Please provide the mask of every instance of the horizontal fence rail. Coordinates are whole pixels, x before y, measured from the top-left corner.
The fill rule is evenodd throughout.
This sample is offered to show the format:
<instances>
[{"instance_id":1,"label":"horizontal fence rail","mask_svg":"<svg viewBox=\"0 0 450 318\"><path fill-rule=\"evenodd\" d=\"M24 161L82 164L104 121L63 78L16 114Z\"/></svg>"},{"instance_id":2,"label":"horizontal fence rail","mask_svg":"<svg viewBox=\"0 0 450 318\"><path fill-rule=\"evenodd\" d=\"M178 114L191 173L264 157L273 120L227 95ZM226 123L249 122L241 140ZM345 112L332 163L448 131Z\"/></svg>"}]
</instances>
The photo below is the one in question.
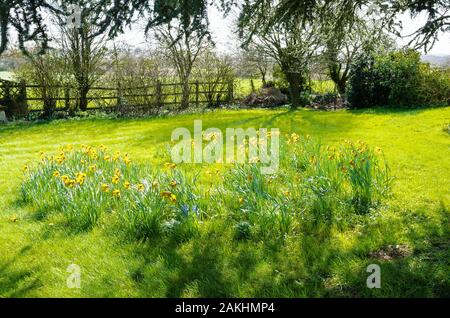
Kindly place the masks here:
<instances>
[{"instance_id":1,"label":"horizontal fence rail","mask_svg":"<svg viewBox=\"0 0 450 318\"><path fill-rule=\"evenodd\" d=\"M185 95L185 103L196 106L205 105L212 107L224 103L228 103L234 101L234 80L225 82L221 81L215 82L191 82L187 85L189 89L187 93L183 91L184 83L165 83L158 81L151 85L131 86L122 86L110 87L94 86L90 87L86 96L87 110L97 110L101 109L110 110L132 108L162 109L166 106L180 105ZM0 81L0 105L9 108L15 108L17 103L22 103L22 108L26 108L26 112L43 112L46 105L52 105L54 110L72 110L77 108L81 100L78 87L65 85L45 85Z\"/></svg>"}]
</instances>

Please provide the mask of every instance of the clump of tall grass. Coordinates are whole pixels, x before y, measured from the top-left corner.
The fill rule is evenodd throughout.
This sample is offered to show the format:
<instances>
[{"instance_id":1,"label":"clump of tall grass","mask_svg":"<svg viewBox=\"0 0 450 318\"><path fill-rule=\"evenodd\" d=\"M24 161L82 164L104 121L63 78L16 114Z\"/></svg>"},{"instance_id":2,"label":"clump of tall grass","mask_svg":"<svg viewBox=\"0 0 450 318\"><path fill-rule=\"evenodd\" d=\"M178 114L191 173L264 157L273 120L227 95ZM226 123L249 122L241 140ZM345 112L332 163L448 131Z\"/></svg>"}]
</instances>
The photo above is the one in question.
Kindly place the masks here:
<instances>
[{"instance_id":1,"label":"clump of tall grass","mask_svg":"<svg viewBox=\"0 0 450 318\"><path fill-rule=\"evenodd\" d=\"M87 146L75 149L71 146L61 148L57 156L46 156L42 153L40 161L35 169L31 170L28 166L24 167L26 178L22 185L22 195L24 200L33 204L44 216L58 210L65 215L69 225L78 230L87 230L96 225L104 215L114 215L122 228L133 237L140 239L146 239L162 233L173 233L177 235L182 231L182 236L194 232L192 222L193 217L202 214L196 203L197 197L194 193L192 183L183 174L175 170L175 165L169 164L159 172L147 167L133 164L128 154L111 153L103 145L98 148ZM191 228L186 232L187 223Z\"/></svg>"},{"instance_id":2,"label":"clump of tall grass","mask_svg":"<svg viewBox=\"0 0 450 318\"><path fill-rule=\"evenodd\" d=\"M362 141L355 142L347 141L335 147L325 147L308 136L304 137L292 133L282 145L281 169L277 175L267 176L261 174L258 165L236 166L229 171L224 184L228 192L228 196L224 203L228 205L237 224L248 223L256 237L265 237L265 235L275 235L280 237L300 230L304 224L333 223L348 224L355 215L364 215L376 208L390 193L392 179L389 174L389 169L383 158L381 148L371 149Z\"/></svg>"},{"instance_id":3,"label":"clump of tall grass","mask_svg":"<svg viewBox=\"0 0 450 318\"><path fill-rule=\"evenodd\" d=\"M109 151L103 146L96 148L89 146L74 147L68 146L61 148L55 156L42 155L36 167L24 166L26 178L22 185L23 200L32 203L42 216L54 213L62 213L68 225L77 230L88 230L103 220L115 220L117 226L133 239L144 240L167 236L180 240L186 240L196 235L204 222L212 218L219 218L235 227L235 239L250 239L284 238L288 235L297 233L307 226L313 224L348 224L354 216L366 214L377 207L390 192L391 178L380 148L371 149L362 141L355 142L347 141L333 147L325 147L308 136L304 137L291 133L281 145L280 169L276 175L263 175L258 163L236 165L225 171L222 182L213 189L209 189L194 176L172 163L167 163L158 169L149 166L134 164L129 155Z\"/></svg>"}]
</instances>

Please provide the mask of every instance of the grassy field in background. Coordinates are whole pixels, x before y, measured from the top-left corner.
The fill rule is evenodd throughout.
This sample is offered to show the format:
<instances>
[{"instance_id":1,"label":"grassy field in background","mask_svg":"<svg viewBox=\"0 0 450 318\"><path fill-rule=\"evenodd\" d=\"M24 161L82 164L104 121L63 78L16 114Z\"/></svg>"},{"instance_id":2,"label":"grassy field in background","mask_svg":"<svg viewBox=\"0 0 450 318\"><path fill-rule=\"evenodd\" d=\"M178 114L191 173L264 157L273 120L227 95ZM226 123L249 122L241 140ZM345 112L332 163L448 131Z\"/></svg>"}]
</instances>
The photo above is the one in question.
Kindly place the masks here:
<instances>
[{"instance_id":1,"label":"grassy field in background","mask_svg":"<svg viewBox=\"0 0 450 318\"><path fill-rule=\"evenodd\" d=\"M236 85L235 92L235 97L239 99L243 99L252 93L251 79L241 78L237 78L235 84ZM311 86L312 92L316 94L326 94L324 93L334 92L335 84L330 80L311 80ZM254 90L258 91L262 86L262 79L253 79Z\"/></svg>"},{"instance_id":2,"label":"grassy field in background","mask_svg":"<svg viewBox=\"0 0 450 318\"><path fill-rule=\"evenodd\" d=\"M449 267L450 159L450 134L443 128L450 123L450 107L437 109L417 110L378 110L323 112L308 110L289 111L284 109L264 110L217 111L200 115L187 115L164 118L140 119L98 119L70 120L35 123L13 123L0 127L0 297L218 297L222 296L245 297L309 297L450 296ZM203 128L252 127L279 127L283 134L295 132L303 135L308 134L328 145L333 145L345 139L363 140L373 147L381 147L395 177L392 196L380 211L369 215L358 225L342 229L332 228L326 237L304 234L301 239L289 238L282 244L260 241L231 241L229 230L214 220L206 221L198 237L183 243L159 242L136 243L122 240L104 223L89 231L76 234L66 231L58 215L40 219L35 210L20 201L20 187L23 180L22 165L38 160L40 152L55 153L61 145L105 145L113 150L129 153L134 162L162 166L161 153L170 139L172 130L179 127L193 128L193 119L203 119ZM371 253L389 245L405 244L413 250L411 255L384 261L373 257ZM82 289L70 289L66 286L67 266L73 262L82 267ZM366 288L367 264L380 264L382 289ZM207 166L194 167L203 172L199 187L208 187Z\"/></svg>"}]
</instances>

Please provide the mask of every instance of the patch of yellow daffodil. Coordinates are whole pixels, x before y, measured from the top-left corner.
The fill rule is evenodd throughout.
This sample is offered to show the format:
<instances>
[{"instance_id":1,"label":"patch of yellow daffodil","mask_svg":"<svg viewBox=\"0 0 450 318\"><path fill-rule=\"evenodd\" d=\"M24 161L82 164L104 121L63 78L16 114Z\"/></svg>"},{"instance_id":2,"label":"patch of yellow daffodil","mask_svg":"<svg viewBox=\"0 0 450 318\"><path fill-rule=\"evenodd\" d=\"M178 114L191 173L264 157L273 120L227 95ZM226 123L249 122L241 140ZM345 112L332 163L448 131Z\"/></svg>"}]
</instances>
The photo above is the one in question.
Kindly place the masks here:
<instances>
[{"instance_id":1,"label":"patch of yellow daffodil","mask_svg":"<svg viewBox=\"0 0 450 318\"><path fill-rule=\"evenodd\" d=\"M77 184L81 185L79 186L83 185L87 175L85 174L87 173L79 172L76 175L76 179L75 179Z\"/></svg>"},{"instance_id":2,"label":"patch of yellow daffodil","mask_svg":"<svg viewBox=\"0 0 450 318\"><path fill-rule=\"evenodd\" d=\"M287 144L293 144L298 142L300 138L299 134L293 133L289 136L288 142L287 140Z\"/></svg>"},{"instance_id":3,"label":"patch of yellow daffodil","mask_svg":"<svg viewBox=\"0 0 450 318\"><path fill-rule=\"evenodd\" d=\"M108 184L102 184L101 187L101 191L106 193L109 192L110 188Z\"/></svg>"},{"instance_id":4,"label":"patch of yellow daffodil","mask_svg":"<svg viewBox=\"0 0 450 318\"><path fill-rule=\"evenodd\" d=\"M114 175L111 180L112 183L117 185L119 183L120 177L118 175Z\"/></svg>"},{"instance_id":5,"label":"patch of yellow daffodil","mask_svg":"<svg viewBox=\"0 0 450 318\"><path fill-rule=\"evenodd\" d=\"M118 198L122 195L121 194L120 190L116 189L117 190L113 190L112 195L113 197Z\"/></svg>"},{"instance_id":6,"label":"patch of yellow daffodil","mask_svg":"<svg viewBox=\"0 0 450 318\"><path fill-rule=\"evenodd\" d=\"M177 198L176 195L169 191L163 191L161 194L162 197L168 199L171 203L175 204L177 202Z\"/></svg>"},{"instance_id":7,"label":"patch of yellow daffodil","mask_svg":"<svg viewBox=\"0 0 450 318\"><path fill-rule=\"evenodd\" d=\"M176 164L174 163L165 163L165 167L169 169L174 169L176 168Z\"/></svg>"}]
</instances>

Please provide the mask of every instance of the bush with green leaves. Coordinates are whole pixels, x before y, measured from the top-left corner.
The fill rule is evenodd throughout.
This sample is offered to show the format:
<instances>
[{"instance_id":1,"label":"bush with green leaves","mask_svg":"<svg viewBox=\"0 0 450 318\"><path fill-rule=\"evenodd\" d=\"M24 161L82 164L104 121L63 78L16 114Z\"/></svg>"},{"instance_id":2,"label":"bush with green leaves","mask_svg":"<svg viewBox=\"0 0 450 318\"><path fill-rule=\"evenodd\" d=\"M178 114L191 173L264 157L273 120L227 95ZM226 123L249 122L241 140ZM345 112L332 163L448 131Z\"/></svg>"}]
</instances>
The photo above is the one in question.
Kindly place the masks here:
<instances>
[{"instance_id":1,"label":"bush with green leaves","mask_svg":"<svg viewBox=\"0 0 450 318\"><path fill-rule=\"evenodd\" d=\"M353 108L362 108L374 106L408 107L423 106L433 106L448 105L450 98L450 73L447 71L433 68L428 64L421 62L419 53L413 50L403 50L381 54L364 53L357 57L351 66L350 77L347 93L349 102Z\"/></svg>"}]
</instances>

